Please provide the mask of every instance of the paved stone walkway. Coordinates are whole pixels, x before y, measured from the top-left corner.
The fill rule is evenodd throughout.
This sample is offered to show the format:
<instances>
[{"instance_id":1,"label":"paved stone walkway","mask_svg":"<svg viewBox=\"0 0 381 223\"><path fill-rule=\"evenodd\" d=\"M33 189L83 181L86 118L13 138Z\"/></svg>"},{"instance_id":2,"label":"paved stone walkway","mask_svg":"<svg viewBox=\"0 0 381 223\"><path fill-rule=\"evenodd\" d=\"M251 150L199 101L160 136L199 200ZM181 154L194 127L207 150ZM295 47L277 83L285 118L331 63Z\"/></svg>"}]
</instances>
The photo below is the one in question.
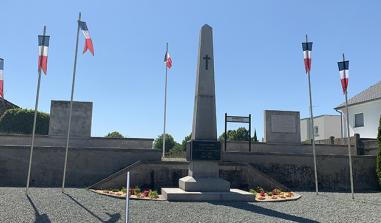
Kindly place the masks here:
<instances>
[{"instance_id":1,"label":"paved stone walkway","mask_svg":"<svg viewBox=\"0 0 381 223\"><path fill-rule=\"evenodd\" d=\"M164 222L168 223L195 222L380 222L381 216L381 193L356 194L356 201L351 200L350 194L342 193L322 193L318 196L311 192L300 192L303 197L297 201L276 203L241 203L233 202L229 203L211 202L193 202L141 201L131 201L130 222ZM125 222L124 212L125 200L99 195L84 189L67 189L66 194L62 194L59 188L31 188L28 198L25 194L24 188L0 188L0 222L103 222Z\"/></svg>"}]
</instances>

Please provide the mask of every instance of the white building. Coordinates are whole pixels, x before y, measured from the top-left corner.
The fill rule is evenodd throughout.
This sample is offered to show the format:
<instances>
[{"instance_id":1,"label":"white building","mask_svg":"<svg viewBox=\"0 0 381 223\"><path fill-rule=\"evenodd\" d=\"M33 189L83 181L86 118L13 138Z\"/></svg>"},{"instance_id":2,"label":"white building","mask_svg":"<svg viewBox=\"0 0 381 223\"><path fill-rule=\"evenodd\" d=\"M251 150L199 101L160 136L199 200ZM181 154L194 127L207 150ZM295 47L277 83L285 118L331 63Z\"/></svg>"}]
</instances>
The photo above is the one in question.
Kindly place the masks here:
<instances>
[{"instance_id":1,"label":"white building","mask_svg":"<svg viewBox=\"0 0 381 223\"><path fill-rule=\"evenodd\" d=\"M342 137L341 132L341 116L339 115L322 115L314 117L314 130L315 140L321 140L328 139L332 136L336 138L340 138ZM312 138L310 123L310 118L303 118L305 119L301 119L300 123L301 133L301 140L302 142L308 140Z\"/></svg>"},{"instance_id":2,"label":"white building","mask_svg":"<svg viewBox=\"0 0 381 223\"><path fill-rule=\"evenodd\" d=\"M356 133L360 134L360 138L376 138L378 130L379 125L379 121L381 114L381 81L376 84L361 92L348 100L349 119L350 135L352 136ZM345 102L334 108L338 111L342 113L342 126L344 137L346 137L346 113Z\"/></svg>"}]
</instances>

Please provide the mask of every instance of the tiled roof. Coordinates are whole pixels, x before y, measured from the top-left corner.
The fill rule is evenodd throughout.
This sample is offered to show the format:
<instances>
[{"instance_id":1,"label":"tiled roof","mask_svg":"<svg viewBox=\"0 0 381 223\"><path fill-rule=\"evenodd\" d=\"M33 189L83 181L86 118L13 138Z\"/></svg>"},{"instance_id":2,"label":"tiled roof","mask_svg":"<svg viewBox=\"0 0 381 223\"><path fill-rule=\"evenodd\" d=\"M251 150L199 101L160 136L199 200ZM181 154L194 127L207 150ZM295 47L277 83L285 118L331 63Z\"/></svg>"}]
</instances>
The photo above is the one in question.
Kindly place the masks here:
<instances>
[{"instance_id":1,"label":"tiled roof","mask_svg":"<svg viewBox=\"0 0 381 223\"><path fill-rule=\"evenodd\" d=\"M348 100L348 105L352 105L359 104L366 102L371 101L378 99L381 99L381 81L380 81L376 84L371 86L367 89L354 96ZM339 109L345 106L345 102L336 107L335 109Z\"/></svg>"},{"instance_id":2,"label":"tiled roof","mask_svg":"<svg viewBox=\"0 0 381 223\"><path fill-rule=\"evenodd\" d=\"M14 108L18 108L18 106L8 101L7 100L0 97L0 117L6 110Z\"/></svg>"}]
</instances>

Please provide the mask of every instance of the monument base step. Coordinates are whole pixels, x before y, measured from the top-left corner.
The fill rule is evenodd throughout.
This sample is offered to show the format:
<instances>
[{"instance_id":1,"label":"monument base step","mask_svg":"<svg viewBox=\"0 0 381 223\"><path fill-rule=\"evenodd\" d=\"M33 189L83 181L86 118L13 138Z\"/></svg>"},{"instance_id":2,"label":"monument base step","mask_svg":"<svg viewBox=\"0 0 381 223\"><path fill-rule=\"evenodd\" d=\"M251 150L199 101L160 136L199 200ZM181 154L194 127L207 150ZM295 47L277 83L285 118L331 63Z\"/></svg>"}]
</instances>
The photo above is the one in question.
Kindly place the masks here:
<instances>
[{"instance_id":1,"label":"monument base step","mask_svg":"<svg viewBox=\"0 0 381 223\"><path fill-rule=\"evenodd\" d=\"M180 178L179 181L179 188L185 191L190 192L229 192L230 188L230 182L227 181L221 178L214 177L212 178L195 178L191 176L185 176L187 177Z\"/></svg>"},{"instance_id":2,"label":"monument base step","mask_svg":"<svg viewBox=\"0 0 381 223\"><path fill-rule=\"evenodd\" d=\"M251 193L238 189L232 189L228 192L187 192L179 188L162 188L161 191L163 198L169 201L232 201L251 202L255 202L255 196Z\"/></svg>"}]
</instances>

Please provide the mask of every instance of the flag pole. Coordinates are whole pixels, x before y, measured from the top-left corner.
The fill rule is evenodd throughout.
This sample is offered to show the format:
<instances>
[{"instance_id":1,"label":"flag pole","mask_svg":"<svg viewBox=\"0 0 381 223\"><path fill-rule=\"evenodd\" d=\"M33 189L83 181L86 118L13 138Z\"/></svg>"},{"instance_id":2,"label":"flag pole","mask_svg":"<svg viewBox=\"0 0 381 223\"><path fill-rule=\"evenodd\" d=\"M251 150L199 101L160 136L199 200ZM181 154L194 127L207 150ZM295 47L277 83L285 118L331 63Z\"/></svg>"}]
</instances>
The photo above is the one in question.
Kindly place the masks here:
<instances>
[{"instance_id":1,"label":"flag pole","mask_svg":"<svg viewBox=\"0 0 381 223\"><path fill-rule=\"evenodd\" d=\"M350 177L351 191L352 199L354 199L354 194L353 177L352 163L351 150L350 135L349 120L349 116L348 101L347 92L347 88L346 86L345 92L345 96L346 114L347 132L347 137L348 151L349 161L350 173ZM345 57L344 53L343 53L344 73L344 78L348 78L345 75Z\"/></svg>"},{"instance_id":2,"label":"flag pole","mask_svg":"<svg viewBox=\"0 0 381 223\"><path fill-rule=\"evenodd\" d=\"M164 116L163 133L163 143L162 154L162 158L166 157L165 156L165 149L166 131L166 115L167 97L167 78L168 68L166 62L165 64L165 69L166 67L165 74L165 89L164 106ZM168 54L168 43L166 43L166 58Z\"/></svg>"},{"instance_id":3,"label":"flag pole","mask_svg":"<svg viewBox=\"0 0 381 223\"><path fill-rule=\"evenodd\" d=\"M70 105L69 114L68 127L66 144L65 153L64 169L63 173L62 188L62 193L64 193L65 183L66 172L67 164L68 151L70 136L71 123L72 115L73 99L75 83L76 70L77 60L78 47L79 37L79 32L80 30L79 23L81 19L81 12L79 12L79 15L77 23L77 34L76 39L75 54L73 70L72 84L71 95Z\"/></svg>"},{"instance_id":4,"label":"flag pole","mask_svg":"<svg viewBox=\"0 0 381 223\"><path fill-rule=\"evenodd\" d=\"M312 106L312 95L311 88L310 73L310 69L307 69L308 82L309 88L309 98L310 106L309 104L310 116L310 129L312 137L312 145L313 155L314 165L314 169L315 185L316 195L318 195L318 182L317 173L316 154L315 142L314 127L313 111ZM306 33L306 45L308 42L308 37Z\"/></svg>"},{"instance_id":5,"label":"flag pole","mask_svg":"<svg viewBox=\"0 0 381 223\"><path fill-rule=\"evenodd\" d=\"M35 137L35 133L37 117L39 97L40 86L41 78L41 70L40 66L42 65L42 60L44 53L44 44L45 38L43 37L42 41L41 52L40 50L41 55L39 59L38 76L37 88L35 105L34 118L33 122L32 135L31 147L30 151L29 162L27 179L26 190L26 194L28 194L29 185L30 181L30 177L32 161L34 145ZM47 35L46 34L46 26L44 26L43 31L43 36Z\"/></svg>"},{"instance_id":6,"label":"flag pole","mask_svg":"<svg viewBox=\"0 0 381 223\"><path fill-rule=\"evenodd\" d=\"M125 222L128 223L129 221L129 199L130 183L130 173L128 170L127 175L126 190L126 208L125 213L126 217Z\"/></svg>"}]
</instances>

